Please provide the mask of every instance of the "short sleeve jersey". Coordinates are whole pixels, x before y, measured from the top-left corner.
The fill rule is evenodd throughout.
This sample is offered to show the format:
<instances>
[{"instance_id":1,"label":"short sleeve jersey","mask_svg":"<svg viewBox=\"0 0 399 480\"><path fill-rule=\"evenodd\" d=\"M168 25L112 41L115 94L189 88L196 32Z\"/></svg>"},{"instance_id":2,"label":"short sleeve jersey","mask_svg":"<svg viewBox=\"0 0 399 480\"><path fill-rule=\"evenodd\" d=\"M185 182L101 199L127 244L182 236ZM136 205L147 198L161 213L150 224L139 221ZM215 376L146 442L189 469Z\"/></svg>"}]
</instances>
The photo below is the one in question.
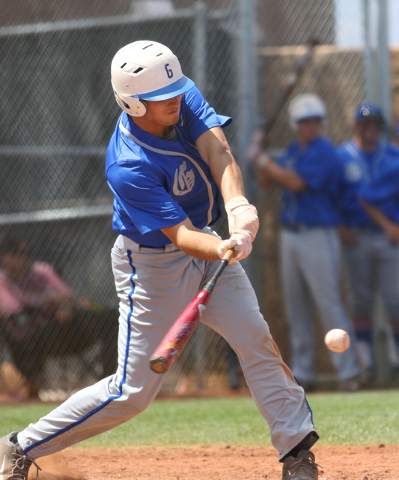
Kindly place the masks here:
<instances>
[{"instance_id":1,"label":"short sleeve jersey","mask_svg":"<svg viewBox=\"0 0 399 480\"><path fill-rule=\"evenodd\" d=\"M214 223L221 215L221 194L213 178L208 164L203 160L195 146L196 140L208 129L218 126L225 127L231 122L231 118L218 115L204 99L196 87L184 94L181 104L180 119L175 126L179 139L171 141L156 137L142 130L124 112L120 117L107 149L106 168L107 181L114 195L113 230L142 245L153 247L161 247L172 242L160 230L175 225L189 218L195 227L201 229Z\"/></svg>"},{"instance_id":2,"label":"short sleeve jersey","mask_svg":"<svg viewBox=\"0 0 399 480\"><path fill-rule=\"evenodd\" d=\"M386 185L382 182L386 175L381 176L391 164L399 164L399 150L395 145L385 142L380 142L375 152L367 153L359 149L353 141L349 141L338 147L337 152L340 163L340 187L339 210L340 218L342 223L347 226L368 227L372 227L373 223L371 219L359 203L358 198L361 190L365 189L368 191L373 188L375 197L380 197L379 204L384 210L384 201L381 199L386 196L385 188L388 192L390 188L390 182L386 179ZM380 229L375 224L375 229ZM366 187L370 184L369 188Z\"/></svg>"},{"instance_id":3,"label":"short sleeve jersey","mask_svg":"<svg viewBox=\"0 0 399 480\"><path fill-rule=\"evenodd\" d=\"M296 140L289 145L286 151L279 160L279 165L292 170L300 176L307 186L305 190L297 193L287 189L283 189L283 205L281 219L283 224L299 224L309 226L336 226L338 222L338 215L336 210L338 179L338 162L334 146L326 137L320 137L304 147Z\"/></svg>"},{"instance_id":4,"label":"short sleeve jersey","mask_svg":"<svg viewBox=\"0 0 399 480\"><path fill-rule=\"evenodd\" d=\"M392 221L399 224L399 162L388 162L380 169L380 173L376 176L368 183L363 184L359 189L359 197L379 209Z\"/></svg>"}]
</instances>

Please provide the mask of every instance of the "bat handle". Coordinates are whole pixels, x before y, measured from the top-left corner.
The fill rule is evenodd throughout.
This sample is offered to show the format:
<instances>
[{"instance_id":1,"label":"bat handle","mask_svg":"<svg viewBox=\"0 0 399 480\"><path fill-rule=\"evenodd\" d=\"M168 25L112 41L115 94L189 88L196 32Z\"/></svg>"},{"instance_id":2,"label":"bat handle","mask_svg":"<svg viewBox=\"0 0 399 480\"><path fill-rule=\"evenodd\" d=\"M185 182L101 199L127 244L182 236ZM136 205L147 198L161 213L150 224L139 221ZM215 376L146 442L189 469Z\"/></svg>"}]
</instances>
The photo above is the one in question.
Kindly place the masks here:
<instances>
[{"instance_id":1,"label":"bat handle","mask_svg":"<svg viewBox=\"0 0 399 480\"><path fill-rule=\"evenodd\" d=\"M225 254L221 260L219 266L214 274L206 284L204 285L203 290L205 290L210 293L212 293L218 279L222 273L224 269L228 266L231 259L233 258L234 254L234 248L230 248Z\"/></svg>"},{"instance_id":2,"label":"bat handle","mask_svg":"<svg viewBox=\"0 0 399 480\"><path fill-rule=\"evenodd\" d=\"M229 263L234 256L234 247L228 250L227 251L223 257L223 260L227 260Z\"/></svg>"}]
</instances>

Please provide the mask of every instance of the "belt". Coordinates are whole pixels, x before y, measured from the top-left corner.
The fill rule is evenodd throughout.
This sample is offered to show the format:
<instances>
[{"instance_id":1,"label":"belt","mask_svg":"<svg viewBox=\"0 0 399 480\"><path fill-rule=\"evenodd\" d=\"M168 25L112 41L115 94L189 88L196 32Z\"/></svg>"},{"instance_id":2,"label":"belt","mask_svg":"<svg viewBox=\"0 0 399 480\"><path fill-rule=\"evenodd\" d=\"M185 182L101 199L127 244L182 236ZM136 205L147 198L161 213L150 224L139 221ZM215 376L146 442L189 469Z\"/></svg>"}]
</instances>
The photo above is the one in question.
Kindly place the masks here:
<instances>
[{"instance_id":1,"label":"belt","mask_svg":"<svg viewBox=\"0 0 399 480\"><path fill-rule=\"evenodd\" d=\"M160 247L156 247L137 243L127 237L123 235L119 235L115 243L115 245L120 251L125 250L129 250L136 253L140 252L145 253L145 252L150 253L164 253L173 251L178 250L176 246L172 243Z\"/></svg>"},{"instance_id":2,"label":"belt","mask_svg":"<svg viewBox=\"0 0 399 480\"><path fill-rule=\"evenodd\" d=\"M169 252L177 250L177 249L173 243L163 246L159 247L149 246L140 244L136 246L138 247L136 251L140 252L155 253L160 253Z\"/></svg>"},{"instance_id":3,"label":"belt","mask_svg":"<svg viewBox=\"0 0 399 480\"><path fill-rule=\"evenodd\" d=\"M367 226L355 226L354 225L353 230L358 232L360 233L362 232L369 233L383 233L383 231L379 226L375 225L371 225Z\"/></svg>"},{"instance_id":4,"label":"belt","mask_svg":"<svg viewBox=\"0 0 399 480\"><path fill-rule=\"evenodd\" d=\"M139 247L139 251L143 250L144 249L160 250L165 251L165 246L158 247L145 245L140 244Z\"/></svg>"}]
</instances>

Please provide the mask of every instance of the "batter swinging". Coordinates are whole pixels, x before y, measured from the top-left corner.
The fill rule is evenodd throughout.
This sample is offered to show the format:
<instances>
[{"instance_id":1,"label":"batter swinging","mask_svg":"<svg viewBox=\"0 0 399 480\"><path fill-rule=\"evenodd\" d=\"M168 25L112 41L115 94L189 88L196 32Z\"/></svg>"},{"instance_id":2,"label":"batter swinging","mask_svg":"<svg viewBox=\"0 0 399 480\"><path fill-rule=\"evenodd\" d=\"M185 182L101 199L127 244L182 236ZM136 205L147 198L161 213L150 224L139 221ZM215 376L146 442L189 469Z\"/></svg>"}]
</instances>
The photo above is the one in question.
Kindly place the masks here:
<instances>
[{"instance_id":1,"label":"batter swinging","mask_svg":"<svg viewBox=\"0 0 399 480\"><path fill-rule=\"evenodd\" d=\"M117 293L120 301L118 368L115 374L75 394L52 412L20 432L12 432L0 441L1 479L27 479L29 467L35 459L53 453L126 422L144 410L159 392L165 376L153 373L148 366L149 358L180 313L214 272L227 249L234 247L235 257L216 286L201 321L222 335L237 353L247 382L257 406L270 427L272 440L283 466L283 480L316 480L318 475L313 453L308 451L318 438L304 392L282 360L259 309L256 297L243 269L237 261L249 256L259 225L256 209L245 198L241 174L221 129L231 122L230 118L219 116L205 101L190 79L183 75L178 59L167 47L153 41L138 41L124 47L114 57L111 68L112 84L117 102L123 110L107 150L106 177L114 196L113 228L119 234L112 251L112 264ZM209 228L220 216L222 199L228 214L231 238L223 241Z\"/></svg>"}]
</instances>

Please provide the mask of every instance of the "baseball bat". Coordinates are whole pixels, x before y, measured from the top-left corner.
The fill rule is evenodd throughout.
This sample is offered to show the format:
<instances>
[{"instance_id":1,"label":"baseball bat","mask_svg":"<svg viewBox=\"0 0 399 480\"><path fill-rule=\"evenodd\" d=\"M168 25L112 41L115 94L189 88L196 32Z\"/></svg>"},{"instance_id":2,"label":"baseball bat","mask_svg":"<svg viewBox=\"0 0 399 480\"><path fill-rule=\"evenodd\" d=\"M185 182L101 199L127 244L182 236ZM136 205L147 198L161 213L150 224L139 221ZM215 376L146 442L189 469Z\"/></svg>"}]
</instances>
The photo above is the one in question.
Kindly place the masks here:
<instances>
[{"instance_id":1,"label":"baseball bat","mask_svg":"<svg viewBox=\"0 0 399 480\"><path fill-rule=\"evenodd\" d=\"M285 87L272 115L270 115L265 124L263 129L266 134L268 134L276 122L282 111L285 104L292 94L294 90L298 85L301 78L306 68L310 62L315 48L319 43L318 39L314 36L310 36L307 42L305 52L298 61L293 71L291 72L289 80Z\"/></svg>"},{"instance_id":2,"label":"baseball bat","mask_svg":"<svg viewBox=\"0 0 399 480\"><path fill-rule=\"evenodd\" d=\"M211 278L189 304L170 329L150 359L149 363L151 370L158 374L162 374L167 372L174 362L179 354L186 344L194 331L200 320L202 313L205 309L217 281L233 256L235 250L231 249L226 252L220 263L219 267Z\"/></svg>"}]
</instances>

